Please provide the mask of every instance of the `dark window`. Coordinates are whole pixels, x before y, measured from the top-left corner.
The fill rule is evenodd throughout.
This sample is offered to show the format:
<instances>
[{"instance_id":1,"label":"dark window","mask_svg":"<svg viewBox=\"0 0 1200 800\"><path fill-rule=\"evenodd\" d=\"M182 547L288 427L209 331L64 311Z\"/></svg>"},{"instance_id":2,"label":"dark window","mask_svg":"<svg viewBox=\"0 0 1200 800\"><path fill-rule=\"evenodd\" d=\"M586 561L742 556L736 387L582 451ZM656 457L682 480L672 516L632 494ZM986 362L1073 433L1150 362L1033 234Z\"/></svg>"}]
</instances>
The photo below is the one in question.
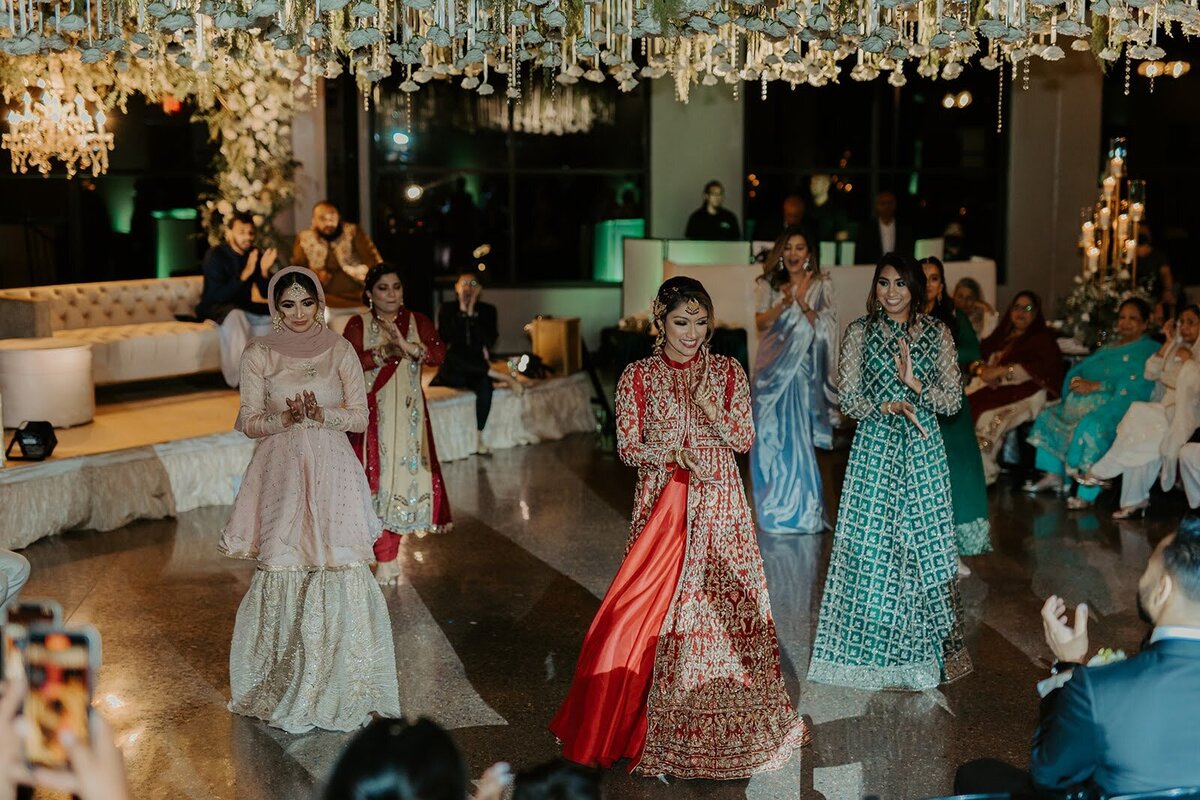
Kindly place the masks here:
<instances>
[{"instance_id":1,"label":"dark window","mask_svg":"<svg viewBox=\"0 0 1200 800\"><path fill-rule=\"evenodd\" d=\"M393 79L383 84L381 101L372 111L374 213L383 256L429 274L423 283L445 282L459 270L483 264L493 282L588 281L605 272L597 260L597 239L603 239L606 220L643 216L648 166L648 96L642 87L623 95L609 83L598 86L582 82L570 88L544 81L542 72L524 73L519 102L506 99L506 78L493 74L489 80L497 91L487 98L453 84L435 81L406 96Z\"/></svg>"},{"instance_id":2,"label":"dark window","mask_svg":"<svg viewBox=\"0 0 1200 800\"><path fill-rule=\"evenodd\" d=\"M1102 115L1102 156L1106 156L1111 137L1121 136L1127 139L1127 176L1146 181L1146 222L1152 234L1155 248L1168 257L1178 279L1187 285L1200 283L1200 265L1194 260L1198 242L1194 232L1200 224L1195 195L1200 176L1200 106L1195 101L1200 85L1200 43L1180 37L1160 37L1158 41L1167 51L1164 63L1183 62L1190 64L1190 70L1178 78L1163 76L1151 80L1138 73L1136 60L1129 78L1129 95L1125 94L1125 66L1122 60L1104 76ZM1097 177L1105 165L1097 164Z\"/></svg>"},{"instance_id":3,"label":"dark window","mask_svg":"<svg viewBox=\"0 0 1200 800\"><path fill-rule=\"evenodd\" d=\"M859 226L872 220L876 192L886 188L898 194L898 218L913 229L917 238L940 238L951 224L961 225L968 253L1003 260L1008 134L996 132L998 93L997 74L973 67L954 80L928 80L910 73L905 87L893 87L883 78L859 83L844 75L840 85L819 88L770 84L765 100L757 91L746 92L746 217L753 237L775 234L780 224L782 202L789 193L801 193L807 204L806 222L819 231L822 239L847 238L853 241ZM821 188L827 180L830 188L827 200Z\"/></svg>"}]
</instances>

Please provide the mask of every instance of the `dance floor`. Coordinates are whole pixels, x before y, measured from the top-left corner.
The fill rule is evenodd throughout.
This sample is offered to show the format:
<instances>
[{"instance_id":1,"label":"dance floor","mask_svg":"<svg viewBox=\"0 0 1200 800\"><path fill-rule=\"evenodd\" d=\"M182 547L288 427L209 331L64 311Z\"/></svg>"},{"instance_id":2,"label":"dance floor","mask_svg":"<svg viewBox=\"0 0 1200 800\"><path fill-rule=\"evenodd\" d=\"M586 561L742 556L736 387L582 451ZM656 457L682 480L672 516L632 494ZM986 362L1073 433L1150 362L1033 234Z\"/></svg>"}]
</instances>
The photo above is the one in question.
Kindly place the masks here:
<instances>
[{"instance_id":1,"label":"dance floor","mask_svg":"<svg viewBox=\"0 0 1200 800\"><path fill-rule=\"evenodd\" d=\"M831 537L760 537L790 694L813 725L814 744L781 771L738 782L662 782L611 771L605 780L607 798L878 798L903 800L949 794L956 764L985 755L1025 764L1038 706L1033 684L1046 675L1039 606L1050 592L1092 605L1092 643L1134 650L1144 633L1135 611L1135 584L1153 545L1185 510L1181 496L1156 497L1152 520L1111 523L1111 492L1095 513L1070 512L1054 497L1027 497L1002 486L991 491L996 553L970 560L975 574L962 583L974 673L952 685L924 693L872 693L811 684L804 681ZM446 536L404 540L404 584L386 592L393 619L402 703L408 715L427 715L452 729L476 776L497 759L525 767L558 754L546 725L567 690L579 643L623 554L634 476L588 434L450 463L444 467L457 527ZM104 656L96 702L118 732L138 798L255 798L278 800L310 797L349 735L317 732L295 737L228 713L227 655L235 613L254 566L218 556L215 545L228 508L209 507L104 533L74 532L41 540L24 551L35 569L25 595L58 597L71 623L93 622L103 634ZM835 499L847 452L821 458L828 494Z\"/></svg>"}]
</instances>

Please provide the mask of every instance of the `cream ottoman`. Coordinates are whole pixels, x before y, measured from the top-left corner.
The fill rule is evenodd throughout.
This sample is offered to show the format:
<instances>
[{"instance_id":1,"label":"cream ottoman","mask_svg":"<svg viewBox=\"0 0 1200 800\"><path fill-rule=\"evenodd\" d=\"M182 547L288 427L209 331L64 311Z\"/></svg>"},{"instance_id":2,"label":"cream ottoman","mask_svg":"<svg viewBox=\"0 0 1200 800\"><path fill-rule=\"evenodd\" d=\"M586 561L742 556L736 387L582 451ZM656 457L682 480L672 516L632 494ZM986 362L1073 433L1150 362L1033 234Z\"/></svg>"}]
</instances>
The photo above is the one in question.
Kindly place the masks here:
<instances>
[{"instance_id":1,"label":"cream ottoman","mask_svg":"<svg viewBox=\"0 0 1200 800\"><path fill-rule=\"evenodd\" d=\"M89 343L60 338L0 339L0 394L4 399L2 412L3 428L16 428L23 420L46 420L58 428L82 424L92 420L95 408L91 347Z\"/></svg>"}]
</instances>

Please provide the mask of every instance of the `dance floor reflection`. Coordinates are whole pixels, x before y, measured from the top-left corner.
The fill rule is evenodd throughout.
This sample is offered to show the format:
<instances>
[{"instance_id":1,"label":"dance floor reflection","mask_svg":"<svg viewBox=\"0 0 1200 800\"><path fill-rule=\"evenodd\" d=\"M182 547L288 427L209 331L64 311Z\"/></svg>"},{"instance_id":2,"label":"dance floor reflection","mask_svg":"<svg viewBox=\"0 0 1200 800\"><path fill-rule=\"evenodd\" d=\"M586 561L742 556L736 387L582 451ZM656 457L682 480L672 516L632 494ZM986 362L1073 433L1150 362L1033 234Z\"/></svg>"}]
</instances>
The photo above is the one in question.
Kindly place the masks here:
<instances>
[{"instance_id":1,"label":"dance floor reflection","mask_svg":"<svg viewBox=\"0 0 1200 800\"><path fill-rule=\"evenodd\" d=\"M974 574L962 584L974 673L959 682L920 694L864 692L804 682L831 536L760 538L789 691L798 709L812 720L814 744L781 771L734 783L661 782L612 771L605 780L608 798L919 798L949 793L956 764L985 754L1024 764L1036 715L1035 682L1046 674L1038 607L1050 592L1092 606L1092 643L1134 650L1145 632L1136 615L1134 586L1152 548L1186 509L1179 494L1154 498L1150 520L1120 523L1108 520L1113 497L1104 496L1095 512L1069 512L1059 499L1016 494L1005 476L990 495L996 553L970 560ZM526 767L558 754L546 725L567 690L581 639L621 558L628 525L634 475L586 435L444 465L457 528L447 536L406 539L401 554L405 580L386 592L393 619L402 704L409 715L426 715L451 728L476 776L497 759ZM215 546L229 509L207 507L167 521L136 523L111 533L72 533L44 540L24 551L35 569L25 595L58 597L70 622L96 624L103 637L104 659L96 699L123 744L137 797L304 799L319 785L349 735L319 732L292 736L228 712L228 652L235 611L252 575L253 564L219 557ZM821 457L827 493L835 503L845 450Z\"/></svg>"}]
</instances>

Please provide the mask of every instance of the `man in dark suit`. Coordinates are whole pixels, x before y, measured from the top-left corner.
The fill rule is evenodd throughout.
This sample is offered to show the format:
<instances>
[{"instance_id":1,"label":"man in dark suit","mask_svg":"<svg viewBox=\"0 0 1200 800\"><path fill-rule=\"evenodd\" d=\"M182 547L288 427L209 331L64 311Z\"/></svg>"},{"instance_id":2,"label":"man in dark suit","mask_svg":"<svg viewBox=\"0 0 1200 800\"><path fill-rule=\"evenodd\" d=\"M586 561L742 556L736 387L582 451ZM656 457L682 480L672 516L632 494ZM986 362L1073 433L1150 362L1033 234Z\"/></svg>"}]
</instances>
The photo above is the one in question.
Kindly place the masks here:
<instances>
[{"instance_id":1,"label":"man in dark suit","mask_svg":"<svg viewBox=\"0 0 1200 800\"><path fill-rule=\"evenodd\" d=\"M447 347L445 359L431 384L468 389L476 394L477 440L477 452L485 454L489 451L483 442L482 433L489 415L492 401L493 387L489 364L491 352L499 336L497 312L495 306L479 300L482 289L478 274L473 272L462 272L455 285L456 299L442 304L438 312L437 323L439 335Z\"/></svg>"},{"instance_id":2,"label":"man in dark suit","mask_svg":"<svg viewBox=\"0 0 1200 800\"><path fill-rule=\"evenodd\" d=\"M1200 785L1200 726L1196 722L1196 709L1200 707L1200 514L1188 513L1176 531L1157 545L1138 586L1138 614L1154 627L1146 647L1134 657L1104 666L1080 666L1088 651L1086 605L1076 606L1073 627L1069 625L1066 604L1052 595L1041 609L1047 643L1057 659L1052 677L1038 686L1045 696L1034 740L1028 774L994 761L972 762L960 768L955 791L1009 791L1016 797L1029 796L1035 791L1060 792L1082 786L1104 796Z\"/></svg>"},{"instance_id":3,"label":"man in dark suit","mask_svg":"<svg viewBox=\"0 0 1200 800\"><path fill-rule=\"evenodd\" d=\"M914 256L914 241L911 229L897 221L896 214L898 201L895 193L889 190L883 190L878 193L876 200L876 217L860 226L856 240L854 261L858 264L876 264L885 253L895 252L910 258Z\"/></svg>"}]
</instances>

